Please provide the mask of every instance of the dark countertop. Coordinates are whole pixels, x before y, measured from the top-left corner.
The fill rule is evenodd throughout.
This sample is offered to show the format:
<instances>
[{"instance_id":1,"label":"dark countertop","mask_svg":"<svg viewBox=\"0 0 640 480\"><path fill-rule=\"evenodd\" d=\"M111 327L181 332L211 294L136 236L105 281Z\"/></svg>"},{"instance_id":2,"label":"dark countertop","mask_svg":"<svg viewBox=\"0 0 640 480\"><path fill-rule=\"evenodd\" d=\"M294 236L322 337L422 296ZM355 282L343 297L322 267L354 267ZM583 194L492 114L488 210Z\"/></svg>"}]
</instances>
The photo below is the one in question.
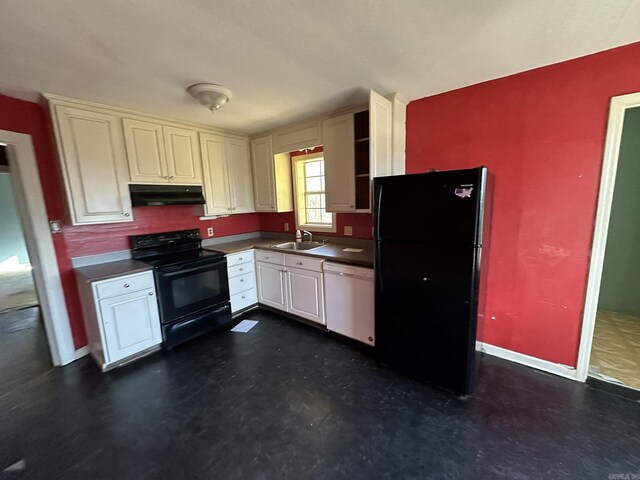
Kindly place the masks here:
<instances>
[{"instance_id":1,"label":"dark countertop","mask_svg":"<svg viewBox=\"0 0 640 480\"><path fill-rule=\"evenodd\" d=\"M152 270L153 267L145 263L135 260L124 260L99 264L77 268L75 270L76 275L88 282L103 280L131 274L139 273Z\"/></svg>"},{"instance_id":2,"label":"dark countertop","mask_svg":"<svg viewBox=\"0 0 640 480\"><path fill-rule=\"evenodd\" d=\"M205 248L221 251L225 253L230 254L254 248L257 248L298 255L321 258L339 263L355 265L373 268L373 247L363 248L363 252L346 252L342 249L349 248L355 248L335 243L330 243L312 250L302 251L289 250L271 247L272 245L285 242L285 240L270 238L256 238L251 239L212 245Z\"/></svg>"}]
</instances>

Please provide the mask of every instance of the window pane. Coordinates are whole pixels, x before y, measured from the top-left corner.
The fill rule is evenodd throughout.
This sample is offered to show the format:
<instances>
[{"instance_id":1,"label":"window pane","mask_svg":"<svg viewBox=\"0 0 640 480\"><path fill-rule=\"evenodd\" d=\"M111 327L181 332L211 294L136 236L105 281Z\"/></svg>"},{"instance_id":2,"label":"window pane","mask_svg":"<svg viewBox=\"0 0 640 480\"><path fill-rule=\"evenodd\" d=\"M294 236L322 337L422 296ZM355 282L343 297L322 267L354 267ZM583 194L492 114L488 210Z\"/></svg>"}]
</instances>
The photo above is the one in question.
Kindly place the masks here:
<instances>
[{"instance_id":1,"label":"window pane","mask_svg":"<svg viewBox=\"0 0 640 480\"><path fill-rule=\"evenodd\" d=\"M306 190L309 191L323 191L323 183L322 178L324 177L311 177L306 179Z\"/></svg>"},{"instance_id":2,"label":"window pane","mask_svg":"<svg viewBox=\"0 0 640 480\"><path fill-rule=\"evenodd\" d=\"M320 204L321 208L326 208L326 195L324 194L320 194L321 199Z\"/></svg>"},{"instance_id":3,"label":"window pane","mask_svg":"<svg viewBox=\"0 0 640 480\"><path fill-rule=\"evenodd\" d=\"M321 194L307 194L306 197L306 207L309 208L321 208L322 206L322 199L323 195Z\"/></svg>"},{"instance_id":4,"label":"window pane","mask_svg":"<svg viewBox=\"0 0 640 480\"><path fill-rule=\"evenodd\" d=\"M331 225L332 223L332 213L328 213L323 211L322 216L322 222Z\"/></svg>"},{"instance_id":5,"label":"window pane","mask_svg":"<svg viewBox=\"0 0 640 480\"><path fill-rule=\"evenodd\" d=\"M323 175L323 171L322 167L323 163L322 161L313 161L315 162L310 162L306 163L305 168L305 175L306 177L313 176L318 176Z\"/></svg>"},{"instance_id":6,"label":"window pane","mask_svg":"<svg viewBox=\"0 0 640 480\"><path fill-rule=\"evenodd\" d=\"M322 221L322 210L318 209L307 209L307 222L310 223L321 223Z\"/></svg>"}]
</instances>

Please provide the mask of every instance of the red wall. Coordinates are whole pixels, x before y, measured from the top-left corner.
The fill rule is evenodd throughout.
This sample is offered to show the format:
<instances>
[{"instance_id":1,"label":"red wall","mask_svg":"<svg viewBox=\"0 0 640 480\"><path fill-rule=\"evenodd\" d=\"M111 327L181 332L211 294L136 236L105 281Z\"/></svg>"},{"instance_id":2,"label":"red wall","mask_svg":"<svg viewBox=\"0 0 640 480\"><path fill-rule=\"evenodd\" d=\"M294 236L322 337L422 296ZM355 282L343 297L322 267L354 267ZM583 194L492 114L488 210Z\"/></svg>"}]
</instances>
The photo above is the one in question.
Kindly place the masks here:
<instances>
[{"instance_id":1,"label":"red wall","mask_svg":"<svg viewBox=\"0 0 640 480\"><path fill-rule=\"evenodd\" d=\"M485 319L481 327L481 341L550 361L575 366L579 341L609 103L611 97L640 90L640 42L619 48L411 102L407 112L407 173L423 172L431 168L446 170L486 165L495 176L492 230L490 245Z\"/></svg>"}]
</instances>

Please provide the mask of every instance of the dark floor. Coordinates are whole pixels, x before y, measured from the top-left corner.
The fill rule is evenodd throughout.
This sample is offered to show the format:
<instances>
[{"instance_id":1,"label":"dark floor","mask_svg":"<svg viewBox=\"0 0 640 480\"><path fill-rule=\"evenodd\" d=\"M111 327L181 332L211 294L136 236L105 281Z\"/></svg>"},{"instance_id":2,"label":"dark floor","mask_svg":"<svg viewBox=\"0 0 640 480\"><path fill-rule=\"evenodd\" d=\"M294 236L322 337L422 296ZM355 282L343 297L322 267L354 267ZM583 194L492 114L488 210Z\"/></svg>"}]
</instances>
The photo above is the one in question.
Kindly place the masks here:
<instances>
[{"instance_id":1,"label":"dark floor","mask_svg":"<svg viewBox=\"0 0 640 480\"><path fill-rule=\"evenodd\" d=\"M0 314L0 397L15 386L22 384L28 379L35 378L51 369L51 361L40 313L39 307L32 307Z\"/></svg>"},{"instance_id":2,"label":"dark floor","mask_svg":"<svg viewBox=\"0 0 640 480\"><path fill-rule=\"evenodd\" d=\"M0 470L19 461L23 470L1 474L8 479L295 479L448 479L533 478L606 479L615 474L640 474L640 404L629 400L487 356L480 361L477 391L472 399L463 400L378 367L370 357L311 328L267 312L248 316L261 322L247 334L226 332L197 340L169 354L160 354L103 375L88 357L64 368L49 369L14 386L0 385Z\"/></svg>"}]
</instances>

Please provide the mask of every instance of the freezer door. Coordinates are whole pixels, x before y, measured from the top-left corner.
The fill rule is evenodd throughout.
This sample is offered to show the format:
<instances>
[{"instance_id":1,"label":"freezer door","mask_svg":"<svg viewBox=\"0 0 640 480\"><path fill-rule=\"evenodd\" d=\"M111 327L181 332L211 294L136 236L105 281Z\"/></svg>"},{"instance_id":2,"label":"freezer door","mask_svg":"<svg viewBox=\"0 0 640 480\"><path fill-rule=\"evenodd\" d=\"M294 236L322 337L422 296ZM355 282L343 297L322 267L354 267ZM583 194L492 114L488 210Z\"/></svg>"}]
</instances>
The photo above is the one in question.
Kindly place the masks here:
<instances>
[{"instance_id":1,"label":"freezer door","mask_svg":"<svg viewBox=\"0 0 640 480\"><path fill-rule=\"evenodd\" d=\"M374 183L374 193L375 235L377 240L396 240L467 246L481 245L483 208L486 177L486 167L472 169L375 178Z\"/></svg>"},{"instance_id":2,"label":"freezer door","mask_svg":"<svg viewBox=\"0 0 640 480\"><path fill-rule=\"evenodd\" d=\"M479 259L479 249L470 247L430 246L422 244L395 242L379 242L376 251L376 283L375 302L376 324L376 352L380 362L418 376L429 382L461 394L471 393L474 368L477 304L476 264Z\"/></svg>"}]
</instances>

